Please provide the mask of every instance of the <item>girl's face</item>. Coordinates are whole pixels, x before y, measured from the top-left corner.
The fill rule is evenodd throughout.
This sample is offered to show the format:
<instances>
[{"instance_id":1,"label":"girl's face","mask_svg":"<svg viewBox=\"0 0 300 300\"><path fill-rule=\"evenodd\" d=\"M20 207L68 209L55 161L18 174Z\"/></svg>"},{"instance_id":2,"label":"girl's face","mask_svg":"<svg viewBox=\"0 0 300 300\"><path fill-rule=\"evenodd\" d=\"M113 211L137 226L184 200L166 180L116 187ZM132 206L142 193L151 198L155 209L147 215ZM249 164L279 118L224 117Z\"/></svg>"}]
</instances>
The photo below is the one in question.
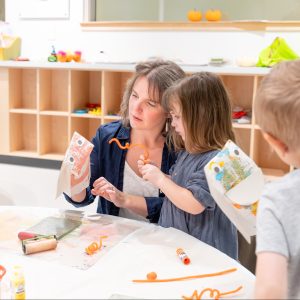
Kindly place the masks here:
<instances>
[{"instance_id":1,"label":"girl's face","mask_svg":"<svg viewBox=\"0 0 300 300\"><path fill-rule=\"evenodd\" d=\"M142 77L137 79L134 85L129 101L129 118L131 127L136 129L151 130L155 130L162 131L166 121L166 114L164 110L160 104L159 100L152 98L148 93L148 81L146 77Z\"/></svg>"},{"instance_id":2,"label":"girl's face","mask_svg":"<svg viewBox=\"0 0 300 300\"><path fill-rule=\"evenodd\" d=\"M170 114L172 118L171 126L174 127L175 131L182 137L183 141L185 141L185 130L184 128L180 105L176 102L173 103L173 108L170 112Z\"/></svg>"}]
</instances>

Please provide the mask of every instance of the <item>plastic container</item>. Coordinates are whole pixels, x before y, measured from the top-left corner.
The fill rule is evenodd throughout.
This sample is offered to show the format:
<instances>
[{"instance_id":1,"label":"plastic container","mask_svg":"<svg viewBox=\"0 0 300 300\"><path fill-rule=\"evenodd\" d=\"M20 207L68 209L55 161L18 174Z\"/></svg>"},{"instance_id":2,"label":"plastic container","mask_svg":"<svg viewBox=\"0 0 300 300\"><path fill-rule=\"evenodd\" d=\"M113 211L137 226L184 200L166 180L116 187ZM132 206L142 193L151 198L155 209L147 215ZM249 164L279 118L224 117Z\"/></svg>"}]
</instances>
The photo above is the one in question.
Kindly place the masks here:
<instances>
[{"instance_id":1,"label":"plastic container","mask_svg":"<svg viewBox=\"0 0 300 300\"><path fill-rule=\"evenodd\" d=\"M20 300L21 299L26 299L25 290L25 279L23 271L23 268L20 266L14 266L11 273L10 283L11 289L11 299L16 299Z\"/></svg>"}]
</instances>

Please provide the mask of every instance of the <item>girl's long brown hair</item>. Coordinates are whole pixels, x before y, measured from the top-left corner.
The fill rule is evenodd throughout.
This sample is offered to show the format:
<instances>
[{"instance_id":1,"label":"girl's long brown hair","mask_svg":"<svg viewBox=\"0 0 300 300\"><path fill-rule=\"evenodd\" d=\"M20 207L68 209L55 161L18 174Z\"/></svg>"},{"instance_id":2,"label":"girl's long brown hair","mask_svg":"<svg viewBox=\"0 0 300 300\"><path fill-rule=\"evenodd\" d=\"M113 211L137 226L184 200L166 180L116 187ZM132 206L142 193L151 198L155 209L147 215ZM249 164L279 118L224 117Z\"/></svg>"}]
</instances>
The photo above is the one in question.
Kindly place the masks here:
<instances>
[{"instance_id":1,"label":"girl's long brown hair","mask_svg":"<svg viewBox=\"0 0 300 300\"><path fill-rule=\"evenodd\" d=\"M178 103L181 110L182 119L185 130L185 141L173 130L171 136L171 141L174 145L176 150L184 149L190 153L200 153L216 149L220 149L224 146L228 139L235 140L232 126L231 113L231 106L228 94L220 78L215 74L207 72L200 72L192 75L181 80L166 91L163 97L162 104L166 110L171 111L174 103Z\"/></svg>"}]
</instances>

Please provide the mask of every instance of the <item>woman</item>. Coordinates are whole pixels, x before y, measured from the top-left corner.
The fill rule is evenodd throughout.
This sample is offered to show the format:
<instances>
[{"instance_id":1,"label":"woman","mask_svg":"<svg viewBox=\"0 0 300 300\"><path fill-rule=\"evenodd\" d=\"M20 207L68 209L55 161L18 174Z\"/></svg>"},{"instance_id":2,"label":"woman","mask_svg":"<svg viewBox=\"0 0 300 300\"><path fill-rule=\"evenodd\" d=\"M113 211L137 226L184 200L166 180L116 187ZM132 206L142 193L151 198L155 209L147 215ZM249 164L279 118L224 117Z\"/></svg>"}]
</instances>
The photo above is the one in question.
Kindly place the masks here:
<instances>
[{"instance_id":1,"label":"woman","mask_svg":"<svg viewBox=\"0 0 300 300\"><path fill-rule=\"evenodd\" d=\"M151 60L136 65L136 72L127 85L121 105L121 120L100 126L92 141L94 148L91 154L91 173L90 186L71 199L65 195L66 199L77 207L85 206L93 202L96 196L99 196L97 212L141 220L149 219L151 223L158 221L164 195L154 186L141 178L138 169L137 162L143 151L138 147L133 147L127 150L120 149L116 143L108 143L113 138L117 138L124 147L126 143L135 144L142 144L148 150L150 162L160 167L165 174L174 162L175 156L173 152L168 150L166 145L167 131L167 115L160 103L164 91L176 81L186 76L181 68L171 61L157 60Z\"/></svg>"}]
</instances>

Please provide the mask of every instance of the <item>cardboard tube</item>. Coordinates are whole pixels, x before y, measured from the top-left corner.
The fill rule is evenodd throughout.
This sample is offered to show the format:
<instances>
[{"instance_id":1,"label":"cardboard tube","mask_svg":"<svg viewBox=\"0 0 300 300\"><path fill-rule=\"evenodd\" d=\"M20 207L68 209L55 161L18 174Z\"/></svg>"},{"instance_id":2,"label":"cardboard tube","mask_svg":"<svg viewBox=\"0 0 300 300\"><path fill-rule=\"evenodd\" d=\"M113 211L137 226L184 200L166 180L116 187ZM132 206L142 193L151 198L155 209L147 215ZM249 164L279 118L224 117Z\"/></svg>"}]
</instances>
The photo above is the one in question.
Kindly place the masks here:
<instances>
[{"instance_id":1,"label":"cardboard tube","mask_svg":"<svg viewBox=\"0 0 300 300\"><path fill-rule=\"evenodd\" d=\"M55 236L47 236L45 237L40 237L31 239L23 240L22 243L22 247L24 254L31 254L54 249L57 247L57 238L56 240Z\"/></svg>"}]
</instances>

